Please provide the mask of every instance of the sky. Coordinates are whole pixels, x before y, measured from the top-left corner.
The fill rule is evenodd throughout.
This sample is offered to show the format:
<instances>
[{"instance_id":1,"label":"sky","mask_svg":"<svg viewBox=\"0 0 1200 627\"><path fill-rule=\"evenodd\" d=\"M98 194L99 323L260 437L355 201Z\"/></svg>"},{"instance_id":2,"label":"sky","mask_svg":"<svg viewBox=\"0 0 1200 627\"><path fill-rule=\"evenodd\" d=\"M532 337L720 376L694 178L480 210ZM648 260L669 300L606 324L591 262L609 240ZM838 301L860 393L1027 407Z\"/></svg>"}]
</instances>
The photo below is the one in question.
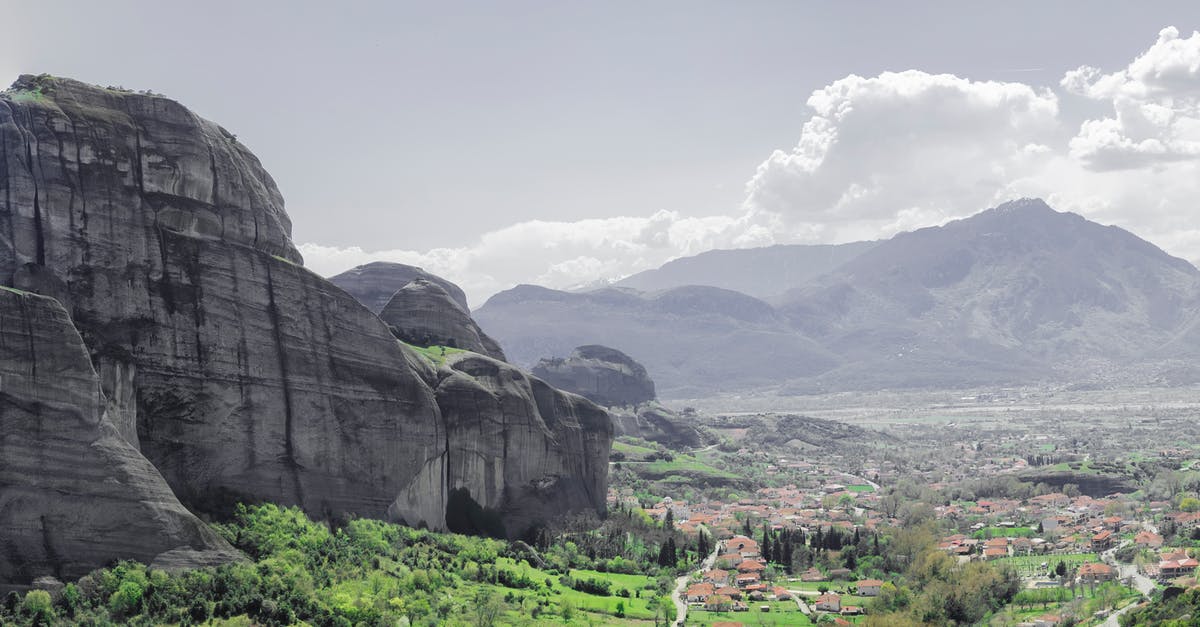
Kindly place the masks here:
<instances>
[{"instance_id":1,"label":"sky","mask_svg":"<svg viewBox=\"0 0 1200 627\"><path fill-rule=\"evenodd\" d=\"M0 14L10 26L0 40L0 82L9 83L20 73L45 73L166 94L231 130L260 157L285 196L296 242L310 268L327 276L375 259L417 264L463 285L473 305L519 282L564 288L623 276L708 249L872 239L973 214L1010 198L1033 195L1102 223L1119 225L1190 261L1200 254L1200 2L977 2L626 2L225 2L0 0Z\"/></svg>"}]
</instances>

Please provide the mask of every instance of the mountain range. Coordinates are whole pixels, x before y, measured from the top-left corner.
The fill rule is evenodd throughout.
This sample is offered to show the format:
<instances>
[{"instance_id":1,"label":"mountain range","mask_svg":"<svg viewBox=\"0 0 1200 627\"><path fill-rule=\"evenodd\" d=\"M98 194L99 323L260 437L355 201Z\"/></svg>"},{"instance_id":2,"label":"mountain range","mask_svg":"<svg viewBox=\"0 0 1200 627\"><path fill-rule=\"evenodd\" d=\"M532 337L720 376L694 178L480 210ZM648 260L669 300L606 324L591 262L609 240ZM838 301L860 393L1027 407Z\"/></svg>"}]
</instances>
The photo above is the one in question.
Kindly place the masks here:
<instances>
[{"instance_id":1,"label":"mountain range","mask_svg":"<svg viewBox=\"0 0 1200 627\"><path fill-rule=\"evenodd\" d=\"M646 291L621 286L575 294L524 285L491 297L474 315L518 363L531 363L539 357L565 356L574 345L597 342L625 352L644 364L669 399L778 383L785 392L807 393L838 390L1055 383L1188 382L1196 377L1189 360L1200 343L1200 270L1122 229L1098 224L1075 214L1057 212L1040 200L1023 198L941 226L899 234L887 240L826 247L777 247L708 253L668 264L617 283L654 288Z\"/></svg>"}]
</instances>

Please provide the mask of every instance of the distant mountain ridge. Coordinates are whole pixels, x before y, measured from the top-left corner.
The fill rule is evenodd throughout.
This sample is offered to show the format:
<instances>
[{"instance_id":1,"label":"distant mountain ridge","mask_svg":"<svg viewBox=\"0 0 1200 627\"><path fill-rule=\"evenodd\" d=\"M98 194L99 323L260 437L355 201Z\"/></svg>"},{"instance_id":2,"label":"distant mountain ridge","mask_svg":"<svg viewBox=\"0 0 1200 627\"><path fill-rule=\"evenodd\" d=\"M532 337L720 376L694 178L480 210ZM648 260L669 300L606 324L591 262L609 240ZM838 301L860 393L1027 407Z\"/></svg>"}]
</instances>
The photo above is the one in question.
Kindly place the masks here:
<instances>
[{"instance_id":1,"label":"distant mountain ridge","mask_svg":"<svg viewBox=\"0 0 1200 627\"><path fill-rule=\"evenodd\" d=\"M472 314L478 323L500 343L512 363L531 366L543 357L568 357L577 346L600 343L625 353L647 367L663 396L676 397L732 390L748 385L767 385L778 381L782 372L809 376L830 369L837 361L816 344L794 332L786 319L765 302L739 292L706 286L687 286L650 294L627 289L607 288L585 293L574 293L523 284L494 296Z\"/></svg>"},{"instance_id":2,"label":"distant mountain ridge","mask_svg":"<svg viewBox=\"0 0 1200 627\"><path fill-rule=\"evenodd\" d=\"M778 309L801 331L847 361L847 366L829 376L870 376L887 385L896 385L883 371L970 384L1048 377L1056 373L1105 368L1149 354L1171 340L1200 304L1200 270L1124 230L1091 222L1075 214L1056 212L1039 199L1015 201L943 226L902 233L809 285L789 292Z\"/></svg>"},{"instance_id":3,"label":"distant mountain ridge","mask_svg":"<svg viewBox=\"0 0 1200 627\"><path fill-rule=\"evenodd\" d=\"M1200 270L1126 231L1053 210L1041 200L1023 198L948 224L900 234L888 240L833 248L848 259L767 302L727 288L669 285L668 272L639 275L641 284L668 285L667 289L648 293L621 286L574 294L525 285L496 295L477 312L477 318L519 361L545 355L565 356L575 344L598 343L618 348L645 364L667 398L703 391L743 389L770 382L796 392L917 387L956 387L1048 381L1103 380L1153 372L1165 360L1187 360L1200 346ZM778 269L738 265L747 259L795 252L752 249L743 253L731 270L708 283L752 284ZM701 256L669 263L684 268L702 268ZM699 283L708 279L671 270Z\"/></svg>"},{"instance_id":4,"label":"distant mountain ridge","mask_svg":"<svg viewBox=\"0 0 1200 627\"><path fill-rule=\"evenodd\" d=\"M697 255L673 260L656 269L646 270L615 282L612 286L630 288L649 292L669 289L686 285L704 285L739 291L767 301L835 269L876 246L878 242L871 241L831 245L780 245L756 248L711 250Z\"/></svg>"}]
</instances>

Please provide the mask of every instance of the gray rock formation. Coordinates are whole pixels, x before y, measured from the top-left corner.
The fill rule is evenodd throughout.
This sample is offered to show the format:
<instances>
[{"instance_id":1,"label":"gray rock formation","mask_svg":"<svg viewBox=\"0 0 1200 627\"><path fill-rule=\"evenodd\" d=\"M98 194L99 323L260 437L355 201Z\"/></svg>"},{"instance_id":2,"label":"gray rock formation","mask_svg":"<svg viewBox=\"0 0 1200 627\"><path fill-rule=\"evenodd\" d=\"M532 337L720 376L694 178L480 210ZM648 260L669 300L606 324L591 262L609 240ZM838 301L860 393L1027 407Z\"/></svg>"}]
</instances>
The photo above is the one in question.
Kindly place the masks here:
<instances>
[{"instance_id":1,"label":"gray rock formation","mask_svg":"<svg viewBox=\"0 0 1200 627\"><path fill-rule=\"evenodd\" d=\"M154 563L169 555L179 555L169 565L177 568L209 565L244 558L182 506L154 466L123 437L106 413L107 404L86 349L63 307L51 298L0 288L0 547L0 587L26 587L41 578L75 579L118 558Z\"/></svg>"},{"instance_id":2,"label":"gray rock formation","mask_svg":"<svg viewBox=\"0 0 1200 627\"><path fill-rule=\"evenodd\" d=\"M689 419L656 401L650 401L633 407L619 408L611 408L610 412L613 422L615 435L632 437L659 443L669 448L680 450L684 450L700 447L706 443L703 435L695 425L689 423Z\"/></svg>"},{"instance_id":3,"label":"gray rock formation","mask_svg":"<svg viewBox=\"0 0 1200 627\"><path fill-rule=\"evenodd\" d=\"M465 294L461 288L452 282L417 267L404 264L388 262L375 262L359 266L330 278L330 281L353 296L375 313L380 314L396 292L415 280L422 279L441 286L464 311L470 311Z\"/></svg>"},{"instance_id":4,"label":"gray rock formation","mask_svg":"<svg viewBox=\"0 0 1200 627\"><path fill-rule=\"evenodd\" d=\"M92 356L115 428L156 465L183 503L205 512L221 512L237 500L262 500L299 505L315 516L353 514L444 527L449 486L469 486L474 494L486 490L449 473L454 445L420 356L399 344L379 318L339 288L301 266L278 189L254 156L228 132L166 98L97 88L66 79L25 76L0 97L0 275L0 283L62 297ZM544 453L564 463L592 453L565 438ZM497 465L535 463L500 453ZM545 512L570 510L555 503Z\"/></svg>"},{"instance_id":5,"label":"gray rock formation","mask_svg":"<svg viewBox=\"0 0 1200 627\"><path fill-rule=\"evenodd\" d=\"M533 369L533 373L555 387L581 395L608 408L613 421L615 434L635 437L660 443L678 449L701 446L703 439L696 427L672 410L657 402L654 383L643 366L621 351L600 345L578 346L568 358L544 358Z\"/></svg>"},{"instance_id":6,"label":"gray rock formation","mask_svg":"<svg viewBox=\"0 0 1200 627\"><path fill-rule=\"evenodd\" d=\"M424 347L436 345L455 347L483 354L504 361L505 356L499 344L483 332L471 317L440 284L424 279L416 279L395 292L380 314L380 318L389 325L396 336L407 343Z\"/></svg>"},{"instance_id":7,"label":"gray rock formation","mask_svg":"<svg viewBox=\"0 0 1200 627\"><path fill-rule=\"evenodd\" d=\"M317 516L335 512L397 517L440 527L445 494L408 483L424 471L441 477L444 460L444 434L431 390L417 377L384 325L347 294L300 266L280 192L254 156L229 133L165 98L100 89L65 79L23 77L0 104L0 172L6 202L0 224L0 280L31 291L60 291L65 284L72 316L92 354L115 422L159 469L184 503L205 511L217 511L237 500L264 500L300 505Z\"/></svg>"},{"instance_id":8,"label":"gray rock formation","mask_svg":"<svg viewBox=\"0 0 1200 627\"><path fill-rule=\"evenodd\" d=\"M608 463L613 428L606 411L580 396L562 392L506 363L473 353L454 353L433 373L427 374L435 388L448 433L450 490L465 489L474 503L500 517L506 535L517 536L565 511L603 511L606 503ZM461 505L446 511L452 531L498 533L481 523L463 527Z\"/></svg>"},{"instance_id":9,"label":"gray rock formation","mask_svg":"<svg viewBox=\"0 0 1200 627\"><path fill-rule=\"evenodd\" d=\"M533 374L555 386L581 395L603 406L610 407L638 405L656 398L654 383L643 366L621 351L600 345L584 345L576 348L568 358L543 358L532 370Z\"/></svg>"}]
</instances>

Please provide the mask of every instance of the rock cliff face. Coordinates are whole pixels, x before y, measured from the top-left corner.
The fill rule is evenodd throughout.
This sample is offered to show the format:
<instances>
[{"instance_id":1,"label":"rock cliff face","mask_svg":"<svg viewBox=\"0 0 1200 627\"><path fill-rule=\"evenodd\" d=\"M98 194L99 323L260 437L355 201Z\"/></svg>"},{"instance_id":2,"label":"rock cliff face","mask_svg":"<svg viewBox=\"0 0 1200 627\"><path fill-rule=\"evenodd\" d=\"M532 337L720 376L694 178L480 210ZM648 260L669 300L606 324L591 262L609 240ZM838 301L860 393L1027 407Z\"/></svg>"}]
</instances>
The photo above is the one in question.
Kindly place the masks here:
<instances>
[{"instance_id":1,"label":"rock cliff face","mask_svg":"<svg viewBox=\"0 0 1200 627\"><path fill-rule=\"evenodd\" d=\"M262 500L299 505L315 516L354 514L444 527L450 486L466 486L476 495L486 488L450 473L456 444L420 357L397 342L379 318L343 291L300 265L280 193L254 156L225 130L163 97L101 89L65 79L23 76L0 102L0 283L61 298L84 340L101 381L108 414L118 432L153 463L185 504L207 512L221 512L236 500ZM563 461L590 454L566 438L545 454ZM498 454L499 467L530 462ZM568 511L556 504L547 511Z\"/></svg>"},{"instance_id":2,"label":"rock cliff face","mask_svg":"<svg viewBox=\"0 0 1200 627\"><path fill-rule=\"evenodd\" d=\"M241 556L181 505L157 470L123 437L108 416L100 382L81 339L62 306L51 298L0 289L0 531L0 587L21 587L44 575L68 581L121 557L164 566L195 567L237 559Z\"/></svg>"},{"instance_id":3,"label":"rock cliff face","mask_svg":"<svg viewBox=\"0 0 1200 627\"><path fill-rule=\"evenodd\" d=\"M422 346L442 345L460 348L489 356L504 362L505 357L500 345L484 333L470 316L442 285L425 279L416 279L395 292L380 314L381 319L390 326L395 335L407 343Z\"/></svg>"},{"instance_id":4,"label":"rock cliff face","mask_svg":"<svg viewBox=\"0 0 1200 627\"><path fill-rule=\"evenodd\" d=\"M410 490L409 481L425 472L441 476L446 437L430 390L412 371L387 329L349 296L300 266L280 192L254 156L227 132L166 98L102 90L69 80L24 78L0 107L4 210L0 223L0 279L28 291L65 293L73 319L91 352L118 428L157 466L183 502L205 511L216 511L236 500L268 500L301 506L317 515L344 512L441 524L445 494L423 487Z\"/></svg>"},{"instance_id":5,"label":"rock cliff face","mask_svg":"<svg viewBox=\"0 0 1200 627\"><path fill-rule=\"evenodd\" d=\"M655 386L643 366L621 351L598 345L578 346L568 359L542 359L531 371L554 386L577 393L597 403L608 407L634 405L655 399Z\"/></svg>"},{"instance_id":6,"label":"rock cliff face","mask_svg":"<svg viewBox=\"0 0 1200 627\"><path fill-rule=\"evenodd\" d=\"M464 527L461 499L447 510L448 523L454 531L520 535L535 525L549 521L559 512L588 510L603 511L606 501L608 461L613 430L607 412L586 399L558 390L504 362L473 353L451 354L443 365L427 376L436 388L437 398L448 430L450 490L466 490L472 502L501 519L504 529L489 529L487 522L472 521Z\"/></svg>"},{"instance_id":7,"label":"rock cliff face","mask_svg":"<svg viewBox=\"0 0 1200 627\"><path fill-rule=\"evenodd\" d=\"M375 313L380 314L396 292L415 280L422 279L441 286L464 311L470 311L465 294L461 288L452 282L425 271L421 268L404 264L388 262L374 262L359 266L330 278L331 282L349 293Z\"/></svg>"}]
</instances>

